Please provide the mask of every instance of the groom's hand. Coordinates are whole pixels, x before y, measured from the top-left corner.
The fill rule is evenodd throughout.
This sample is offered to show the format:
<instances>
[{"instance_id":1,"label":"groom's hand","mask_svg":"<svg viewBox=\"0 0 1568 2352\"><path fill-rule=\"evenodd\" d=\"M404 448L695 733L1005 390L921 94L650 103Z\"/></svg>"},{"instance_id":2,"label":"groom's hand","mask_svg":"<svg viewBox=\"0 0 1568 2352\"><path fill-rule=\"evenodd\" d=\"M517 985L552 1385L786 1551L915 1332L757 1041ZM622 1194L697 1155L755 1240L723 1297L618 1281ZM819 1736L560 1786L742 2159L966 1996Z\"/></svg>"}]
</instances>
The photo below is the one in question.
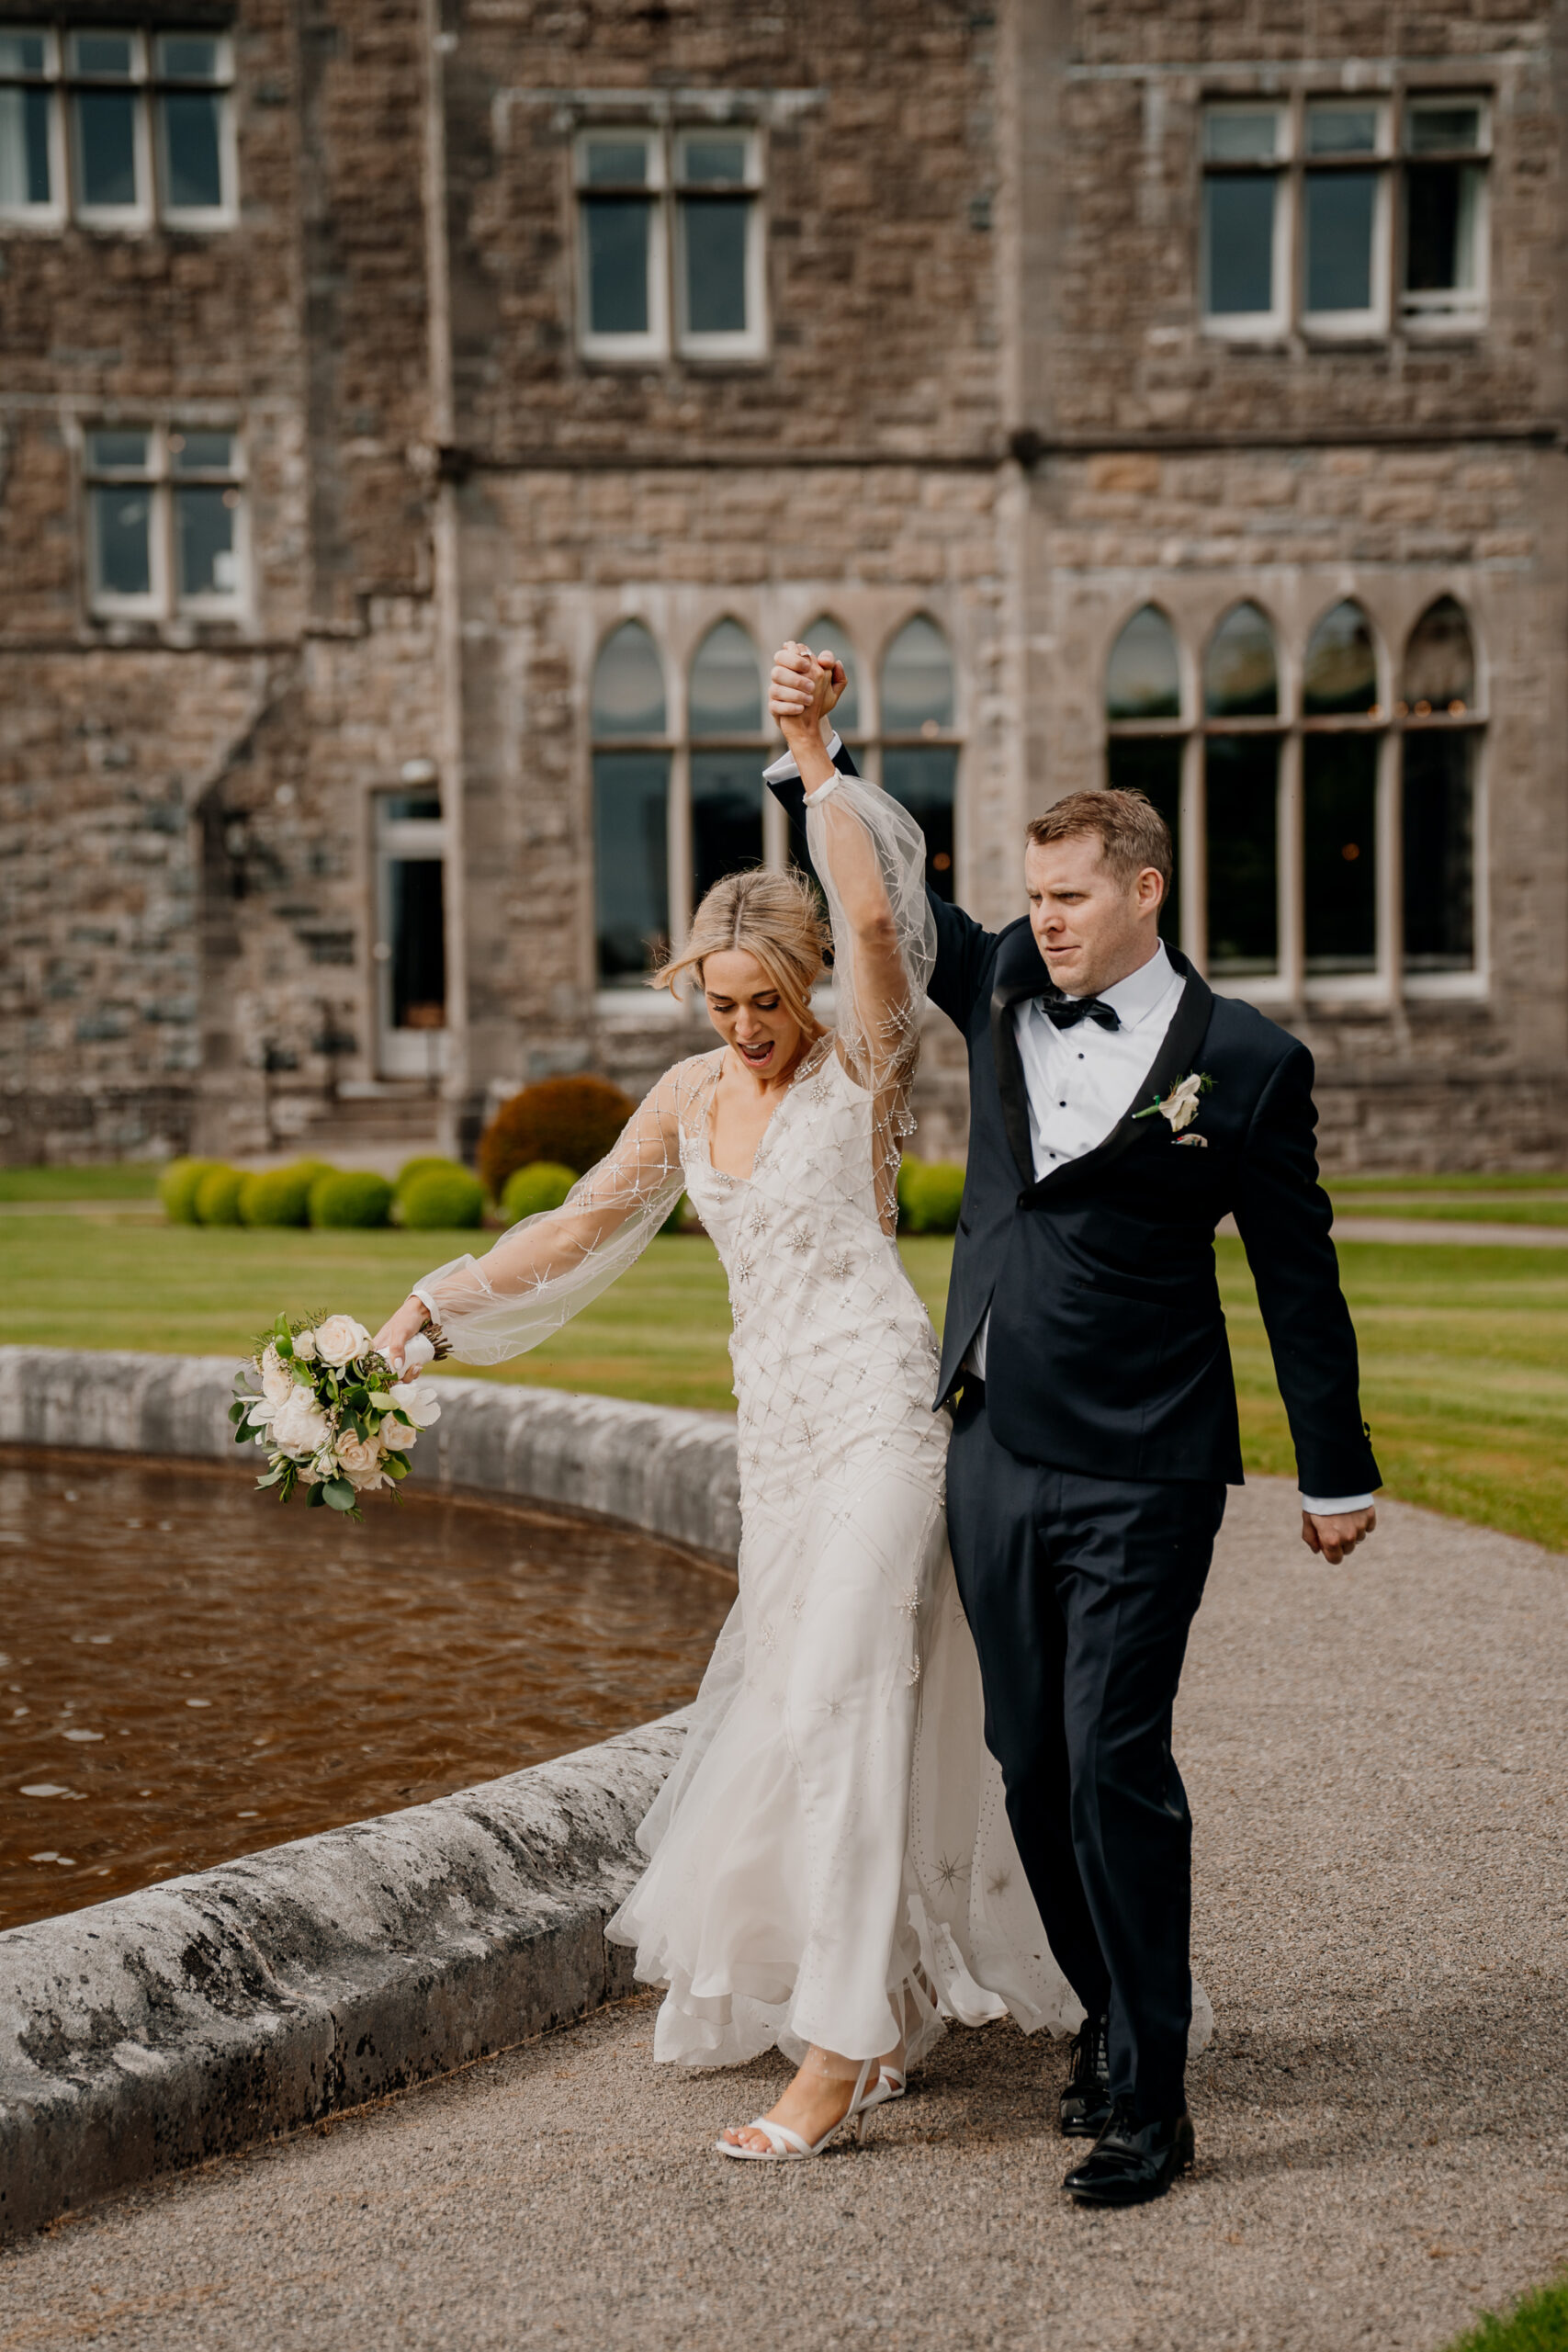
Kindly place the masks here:
<instances>
[{"instance_id":1,"label":"groom's hand","mask_svg":"<svg viewBox=\"0 0 1568 2352\"><path fill-rule=\"evenodd\" d=\"M1377 1527L1375 1506L1350 1512L1321 1515L1303 1511L1302 1537L1304 1544L1331 1565L1338 1565Z\"/></svg>"}]
</instances>

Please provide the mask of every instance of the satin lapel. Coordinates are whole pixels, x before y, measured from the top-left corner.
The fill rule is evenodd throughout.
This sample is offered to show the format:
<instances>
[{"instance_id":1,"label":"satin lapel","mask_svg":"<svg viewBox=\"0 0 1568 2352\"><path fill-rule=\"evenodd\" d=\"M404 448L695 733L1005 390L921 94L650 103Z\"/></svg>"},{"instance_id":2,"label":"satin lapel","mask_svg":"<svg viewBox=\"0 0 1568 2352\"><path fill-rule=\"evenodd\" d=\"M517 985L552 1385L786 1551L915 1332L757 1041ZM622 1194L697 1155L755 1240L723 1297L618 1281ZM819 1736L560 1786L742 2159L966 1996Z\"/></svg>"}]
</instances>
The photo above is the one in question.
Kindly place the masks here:
<instances>
[{"instance_id":1,"label":"satin lapel","mask_svg":"<svg viewBox=\"0 0 1568 2352\"><path fill-rule=\"evenodd\" d=\"M1214 998L1205 980L1184 960L1171 955L1172 963L1186 975L1186 985L1158 1053L1135 1096L1104 1141L1092 1150L1058 1167L1031 1188L1037 1198L1054 1185L1108 1166L1128 1148L1138 1135L1135 1114L1150 1106L1156 1095L1163 1095L1190 1069L1207 1032Z\"/></svg>"},{"instance_id":2,"label":"satin lapel","mask_svg":"<svg viewBox=\"0 0 1568 2352\"><path fill-rule=\"evenodd\" d=\"M1049 976L1027 927L1004 943L990 1003L989 1023L994 1065L1005 1130L1022 1181L1028 1186L1035 1182L1026 1089L1011 1012L1015 1005L1049 987Z\"/></svg>"}]
</instances>

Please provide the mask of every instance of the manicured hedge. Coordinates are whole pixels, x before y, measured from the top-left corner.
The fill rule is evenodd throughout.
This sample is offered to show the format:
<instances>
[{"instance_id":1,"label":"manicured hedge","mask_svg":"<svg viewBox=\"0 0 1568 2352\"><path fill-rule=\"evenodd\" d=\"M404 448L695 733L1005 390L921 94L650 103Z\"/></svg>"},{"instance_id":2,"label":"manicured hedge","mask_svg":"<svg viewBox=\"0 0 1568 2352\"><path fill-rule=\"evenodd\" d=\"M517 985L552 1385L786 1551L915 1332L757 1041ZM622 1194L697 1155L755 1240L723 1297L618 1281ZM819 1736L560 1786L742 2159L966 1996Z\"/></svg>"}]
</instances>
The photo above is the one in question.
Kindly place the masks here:
<instances>
[{"instance_id":1,"label":"manicured hedge","mask_svg":"<svg viewBox=\"0 0 1568 2352\"><path fill-rule=\"evenodd\" d=\"M240 1222L250 1227L305 1227L309 1220L309 1200L312 1183L322 1170L310 1165L300 1164L272 1170L254 1172L245 1177L239 1196Z\"/></svg>"},{"instance_id":2,"label":"manicured hedge","mask_svg":"<svg viewBox=\"0 0 1568 2352\"><path fill-rule=\"evenodd\" d=\"M196 1204L197 1193L204 1178L221 1164L209 1159L187 1157L173 1159L161 1173L158 1182L158 1193L169 1221L194 1225L198 1222Z\"/></svg>"},{"instance_id":3,"label":"manicured hedge","mask_svg":"<svg viewBox=\"0 0 1568 2352\"><path fill-rule=\"evenodd\" d=\"M503 1199L507 1182L517 1169L537 1161L552 1161L583 1173L610 1150L637 1106L622 1091L603 1079L583 1075L545 1080L525 1088L502 1106L484 1131L478 1151L478 1171L492 1199Z\"/></svg>"},{"instance_id":4,"label":"manicured hedge","mask_svg":"<svg viewBox=\"0 0 1568 2352\"><path fill-rule=\"evenodd\" d=\"M956 1229L963 1196L964 1170L955 1163L924 1162L909 1155L900 1164L897 1182L900 1228L910 1233L952 1233Z\"/></svg>"},{"instance_id":5,"label":"manicured hedge","mask_svg":"<svg viewBox=\"0 0 1568 2352\"><path fill-rule=\"evenodd\" d=\"M507 1181L502 1198L502 1211L510 1222L516 1222L526 1216L559 1207L577 1181L577 1172L570 1167L553 1160L537 1160L516 1170Z\"/></svg>"},{"instance_id":6,"label":"manicured hedge","mask_svg":"<svg viewBox=\"0 0 1568 2352\"><path fill-rule=\"evenodd\" d=\"M246 1180L242 1171L218 1163L209 1168L197 1184L195 1195L196 1221L204 1226L237 1226L241 1223L240 1196Z\"/></svg>"},{"instance_id":7,"label":"manicured hedge","mask_svg":"<svg viewBox=\"0 0 1568 2352\"><path fill-rule=\"evenodd\" d=\"M312 1227L344 1229L378 1227L388 1225L394 1188L389 1181L370 1171L327 1172L316 1178L310 1187L309 1200L310 1220Z\"/></svg>"},{"instance_id":8,"label":"manicured hedge","mask_svg":"<svg viewBox=\"0 0 1568 2352\"><path fill-rule=\"evenodd\" d=\"M424 1155L412 1158L400 1168L394 1182L394 1196L400 1201L406 1188L417 1178L433 1171L445 1171L460 1168L460 1163L445 1155Z\"/></svg>"},{"instance_id":9,"label":"manicured hedge","mask_svg":"<svg viewBox=\"0 0 1568 2352\"><path fill-rule=\"evenodd\" d=\"M428 1230L472 1228L480 1225L485 1203L484 1189L477 1178L457 1164L429 1166L400 1184L398 1198L400 1220L405 1228Z\"/></svg>"}]
</instances>

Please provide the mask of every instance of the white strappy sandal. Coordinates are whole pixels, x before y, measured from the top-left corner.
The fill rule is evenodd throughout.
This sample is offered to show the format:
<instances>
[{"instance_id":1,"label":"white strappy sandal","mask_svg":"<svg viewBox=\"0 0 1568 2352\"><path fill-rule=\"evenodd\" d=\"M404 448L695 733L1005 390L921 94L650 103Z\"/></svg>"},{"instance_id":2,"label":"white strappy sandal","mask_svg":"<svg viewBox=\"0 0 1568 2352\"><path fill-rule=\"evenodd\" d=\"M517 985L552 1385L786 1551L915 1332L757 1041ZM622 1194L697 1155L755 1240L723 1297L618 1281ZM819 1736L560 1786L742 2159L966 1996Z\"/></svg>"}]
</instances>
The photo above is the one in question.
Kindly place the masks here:
<instances>
[{"instance_id":1,"label":"white strappy sandal","mask_svg":"<svg viewBox=\"0 0 1568 2352\"><path fill-rule=\"evenodd\" d=\"M802 2161L820 2155L844 2126L852 2124L857 2143L864 2143L867 2120L876 2108L902 2093L889 2088L889 2070L879 2068L877 2059L863 2061L857 2076L854 2092L846 2112L813 2144L793 2130L761 2116L739 2129L759 2132L770 2142L766 2151L738 2145L721 2137L715 2143L716 2151L726 2157L763 2162ZM874 2072L878 2076L874 2087L866 2089Z\"/></svg>"}]
</instances>

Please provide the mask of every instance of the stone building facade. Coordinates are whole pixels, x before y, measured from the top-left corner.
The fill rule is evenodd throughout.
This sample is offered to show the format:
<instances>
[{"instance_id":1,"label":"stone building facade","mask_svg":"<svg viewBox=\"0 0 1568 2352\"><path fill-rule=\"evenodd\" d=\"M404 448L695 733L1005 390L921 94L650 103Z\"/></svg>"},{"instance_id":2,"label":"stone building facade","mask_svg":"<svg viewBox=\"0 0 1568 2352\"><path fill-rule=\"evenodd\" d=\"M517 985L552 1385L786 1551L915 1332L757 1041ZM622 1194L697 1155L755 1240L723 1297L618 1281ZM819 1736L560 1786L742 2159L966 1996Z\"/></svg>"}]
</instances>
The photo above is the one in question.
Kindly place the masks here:
<instances>
[{"instance_id":1,"label":"stone building facade","mask_svg":"<svg viewBox=\"0 0 1568 2352\"><path fill-rule=\"evenodd\" d=\"M8 1160L471 1137L487 1102L531 1076L593 1067L637 1089L701 1033L637 983L648 943L728 861L789 853L761 789L761 663L782 635L830 636L856 670L851 741L926 820L934 882L993 923L1019 912L1021 824L1059 793L1110 777L1150 789L1179 831L1174 937L1313 1045L1328 1156L1361 1165L1539 1166L1568 1153L1568 520L1563 442L1563 6L1436 13L1379 0L1147 7L1100 0L869 0L775 12L729 0L265 0L0 11L0 1144ZM964 1073L939 1023L929 1043L917 1150L961 1148Z\"/></svg>"}]
</instances>

